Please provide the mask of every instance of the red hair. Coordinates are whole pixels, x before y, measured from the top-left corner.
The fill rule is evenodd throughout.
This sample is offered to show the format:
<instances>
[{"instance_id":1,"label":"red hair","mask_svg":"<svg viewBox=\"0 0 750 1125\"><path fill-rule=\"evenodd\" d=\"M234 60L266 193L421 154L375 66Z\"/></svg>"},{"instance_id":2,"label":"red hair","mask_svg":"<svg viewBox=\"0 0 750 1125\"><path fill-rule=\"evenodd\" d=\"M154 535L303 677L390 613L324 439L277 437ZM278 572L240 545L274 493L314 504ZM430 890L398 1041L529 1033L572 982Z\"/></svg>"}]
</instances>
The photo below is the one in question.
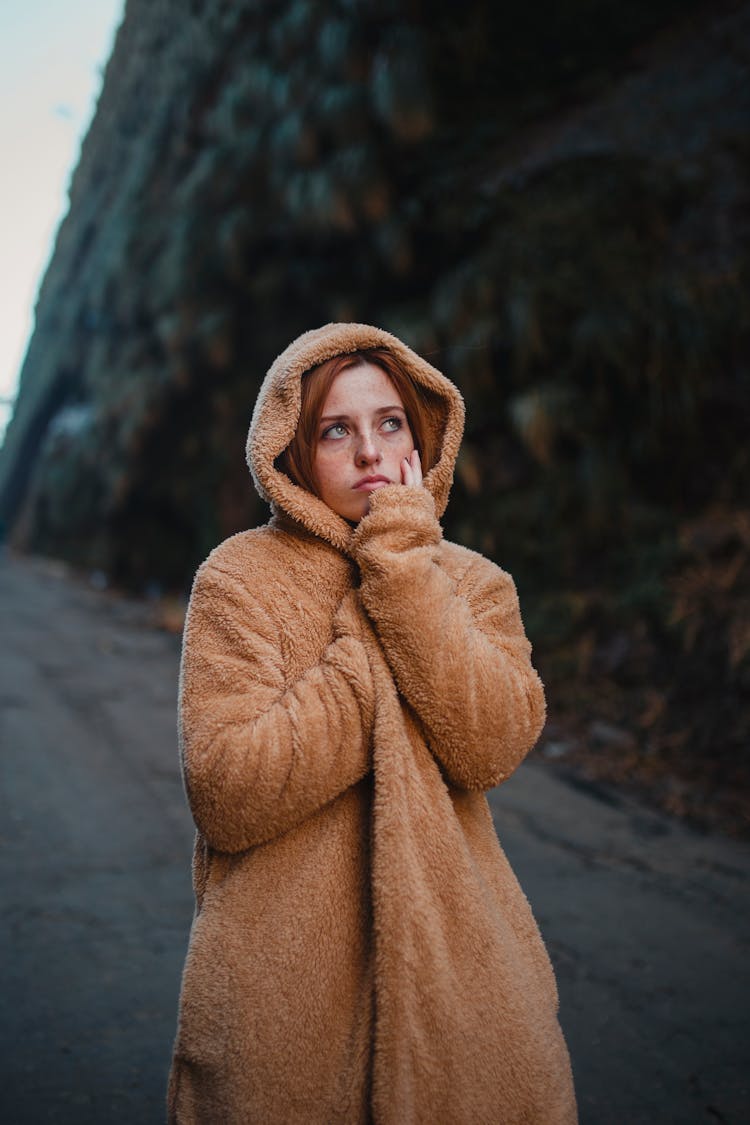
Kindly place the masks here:
<instances>
[{"instance_id":1,"label":"red hair","mask_svg":"<svg viewBox=\"0 0 750 1125\"><path fill-rule=\"evenodd\" d=\"M318 429L325 402L334 380L341 371L370 363L384 371L400 395L425 475L436 462L439 454L438 441L439 425L436 402L418 385L389 349L376 347L338 355L305 372L302 377L301 410L294 438L277 459L277 467L291 478L293 482L315 495L318 491L315 480L314 465Z\"/></svg>"}]
</instances>

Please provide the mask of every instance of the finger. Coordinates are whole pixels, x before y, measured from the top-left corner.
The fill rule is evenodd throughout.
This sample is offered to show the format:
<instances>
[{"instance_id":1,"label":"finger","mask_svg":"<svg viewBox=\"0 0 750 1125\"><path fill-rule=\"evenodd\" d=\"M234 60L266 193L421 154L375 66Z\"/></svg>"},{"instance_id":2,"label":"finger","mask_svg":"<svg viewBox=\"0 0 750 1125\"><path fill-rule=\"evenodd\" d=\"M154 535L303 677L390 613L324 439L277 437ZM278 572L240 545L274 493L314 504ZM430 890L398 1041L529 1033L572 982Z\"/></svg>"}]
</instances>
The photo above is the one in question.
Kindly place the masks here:
<instances>
[{"instance_id":1,"label":"finger","mask_svg":"<svg viewBox=\"0 0 750 1125\"><path fill-rule=\"evenodd\" d=\"M412 471L414 485L420 485L423 479L420 456L418 450L415 448L410 456L410 464Z\"/></svg>"},{"instance_id":2,"label":"finger","mask_svg":"<svg viewBox=\"0 0 750 1125\"><path fill-rule=\"evenodd\" d=\"M413 485L413 473L409 458L403 457L401 464L401 470L402 484L407 485Z\"/></svg>"}]
</instances>

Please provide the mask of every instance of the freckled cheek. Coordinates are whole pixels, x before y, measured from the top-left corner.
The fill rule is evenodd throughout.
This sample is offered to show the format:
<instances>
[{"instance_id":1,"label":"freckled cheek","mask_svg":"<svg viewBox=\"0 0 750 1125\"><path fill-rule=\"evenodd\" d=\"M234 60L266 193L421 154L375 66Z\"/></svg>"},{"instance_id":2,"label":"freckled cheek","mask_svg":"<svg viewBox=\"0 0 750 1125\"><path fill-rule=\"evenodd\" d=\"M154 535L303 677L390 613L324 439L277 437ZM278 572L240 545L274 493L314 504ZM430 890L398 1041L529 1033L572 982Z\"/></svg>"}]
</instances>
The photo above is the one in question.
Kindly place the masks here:
<instances>
[{"instance_id":1,"label":"freckled cheek","mask_svg":"<svg viewBox=\"0 0 750 1125\"><path fill-rule=\"evenodd\" d=\"M328 490L342 487L346 468L348 463L345 451L337 446L335 450L327 450L316 457L313 468L315 477L319 486Z\"/></svg>"},{"instance_id":2,"label":"freckled cheek","mask_svg":"<svg viewBox=\"0 0 750 1125\"><path fill-rule=\"evenodd\" d=\"M401 439L398 443L397 447L398 453L400 458L410 455L414 448L415 448L413 440L409 434L406 434L402 436L400 434Z\"/></svg>"}]
</instances>

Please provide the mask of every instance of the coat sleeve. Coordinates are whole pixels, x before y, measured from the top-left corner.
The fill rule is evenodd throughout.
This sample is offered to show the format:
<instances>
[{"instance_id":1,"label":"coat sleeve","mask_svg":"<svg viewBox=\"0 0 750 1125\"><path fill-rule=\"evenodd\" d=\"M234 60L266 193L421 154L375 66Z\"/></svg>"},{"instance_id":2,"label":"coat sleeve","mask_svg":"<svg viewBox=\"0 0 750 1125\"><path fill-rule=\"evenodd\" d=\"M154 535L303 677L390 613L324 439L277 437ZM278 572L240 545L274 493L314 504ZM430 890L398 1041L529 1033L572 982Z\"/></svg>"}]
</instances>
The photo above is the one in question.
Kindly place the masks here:
<instances>
[{"instance_id":1,"label":"coat sleeve","mask_svg":"<svg viewBox=\"0 0 750 1125\"><path fill-rule=\"evenodd\" d=\"M467 789L487 790L507 778L533 746L545 721L545 702L542 684L530 662L531 648L523 629L515 586L509 574L478 554L457 583L438 563L441 532L431 495L423 488L389 485L373 494L370 512L361 522L355 534L355 556L361 568L361 599L374 624L399 690L419 718L432 751L452 784Z\"/></svg>"},{"instance_id":2,"label":"coat sleeve","mask_svg":"<svg viewBox=\"0 0 750 1125\"><path fill-rule=\"evenodd\" d=\"M235 853L275 837L296 826L364 776L370 768L369 745L374 703L369 663L361 639L355 635L356 615L340 613L334 621L334 637L317 663L289 685L284 681L280 627L241 584L205 562L196 575L187 612L179 681L178 730L186 794L197 826L212 848Z\"/></svg>"}]
</instances>

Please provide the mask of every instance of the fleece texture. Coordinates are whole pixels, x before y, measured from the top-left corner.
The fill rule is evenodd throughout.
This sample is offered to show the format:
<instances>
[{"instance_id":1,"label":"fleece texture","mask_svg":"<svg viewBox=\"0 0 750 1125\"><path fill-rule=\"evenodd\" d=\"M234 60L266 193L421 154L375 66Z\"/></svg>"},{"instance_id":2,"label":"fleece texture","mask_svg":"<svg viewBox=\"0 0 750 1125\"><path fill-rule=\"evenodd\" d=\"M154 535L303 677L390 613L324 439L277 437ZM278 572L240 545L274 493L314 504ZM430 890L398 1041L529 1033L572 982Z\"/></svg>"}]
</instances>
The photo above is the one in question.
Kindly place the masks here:
<instances>
[{"instance_id":1,"label":"fleece texture","mask_svg":"<svg viewBox=\"0 0 750 1125\"><path fill-rule=\"evenodd\" d=\"M182 984L178 1027L168 1093L169 1120L177 1125L366 1125L573 1125L577 1119L569 1058L557 1018L558 999L553 970L531 910L497 840L484 791L507 779L535 743L545 719L544 693L532 664L512 578L485 557L443 539L439 518L446 506L463 427L462 397L449 380L395 337L369 325L329 324L300 337L275 360L261 388L248 435L247 458L258 492L272 504L269 524L230 537L212 551L196 572L186 619L179 684L179 739L186 794L197 828L193 868L196 906ZM297 428L302 373L329 357L371 346L388 347L403 361L428 401L442 453L420 488L389 484L371 495L370 511L355 528L277 469L274 462Z\"/></svg>"}]
</instances>

